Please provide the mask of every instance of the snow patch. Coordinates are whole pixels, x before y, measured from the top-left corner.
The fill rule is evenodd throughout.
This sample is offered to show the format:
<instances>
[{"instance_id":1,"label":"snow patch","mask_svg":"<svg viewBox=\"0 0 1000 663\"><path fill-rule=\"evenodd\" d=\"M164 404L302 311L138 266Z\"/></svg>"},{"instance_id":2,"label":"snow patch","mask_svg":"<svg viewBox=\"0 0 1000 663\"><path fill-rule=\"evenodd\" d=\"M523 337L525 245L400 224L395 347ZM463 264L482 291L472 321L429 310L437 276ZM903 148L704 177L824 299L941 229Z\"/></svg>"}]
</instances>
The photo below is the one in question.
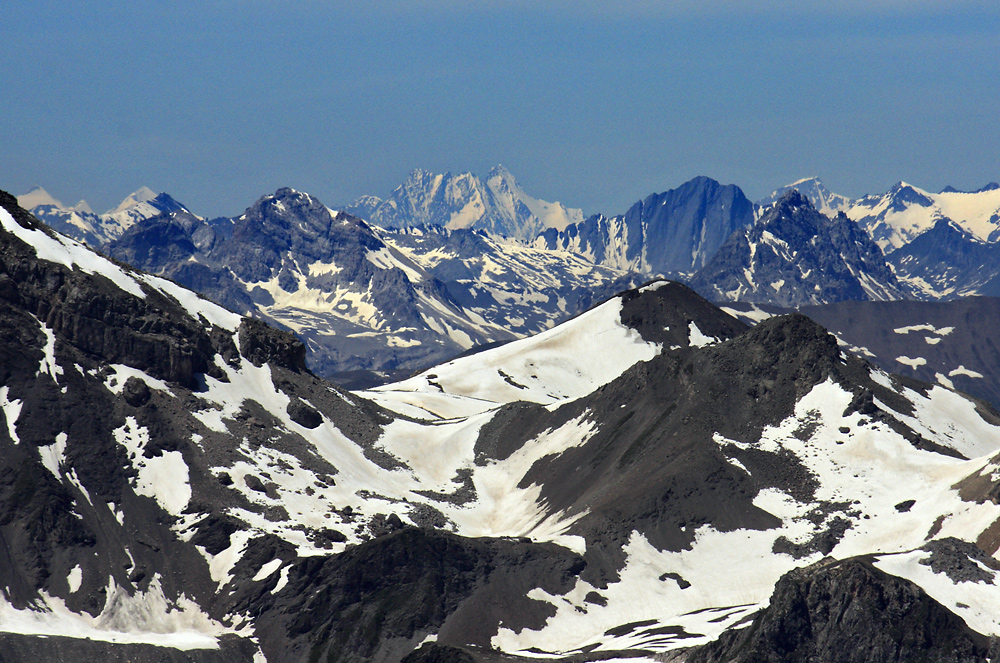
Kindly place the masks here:
<instances>
[{"instance_id":1,"label":"snow patch","mask_svg":"<svg viewBox=\"0 0 1000 663\"><path fill-rule=\"evenodd\" d=\"M65 451L67 440L67 435L64 431L57 435L54 443L50 445L38 448L42 464L54 475L58 482L62 480L61 467L65 462Z\"/></svg>"},{"instance_id":2,"label":"snow patch","mask_svg":"<svg viewBox=\"0 0 1000 663\"><path fill-rule=\"evenodd\" d=\"M718 342L718 338L708 336L701 332L694 321L689 322L689 345L693 347L704 347Z\"/></svg>"},{"instance_id":3,"label":"snow patch","mask_svg":"<svg viewBox=\"0 0 1000 663\"><path fill-rule=\"evenodd\" d=\"M139 475L131 480L133 488L137 494L153 498L166 512L179 517L191 498L191 489L189 483L189 470L180 451L161 451L160 456L146 457L144 453L149 440L149 434L147 429L138 425L136 419L130 416L126 420L126 424L112 432L116 441L126 449L133 467Z\"/></svg>"},{"instance_id":4,"label":"snow patch","mask_svg":"<svg viewBox=\"0 0 1000 663\"><path fill-rule=\"evenodd\" d=\"M900 356L896 358L896 362L897 361L908 366L912 369L916 370L920 366L927 364L927 359L920 357L915 358L911 358L904 356Z\"/></svg>"},{"instance_id":5,"label":"snow patch","mask_svg":"<svg viewBox=\"0 0 1000 663\"><path fill-rule=\"evenodd\" d=\"M949 377L954 377L960 375L966 376L972 378L984 378L983 374L966 368L962 364L959 367L953 370L948 373Z\"/></svg>"},{"instance_id":6,"label":"snow patch","mask_svg":"<svg viewBox=\"0 0 1000 663\"><path fill-rule=\"evenodd\" d=\"M82 583L82 569L78 563L70 572L67 577L70 593L76 593L79 589Z\"/></svg>"},{"instance_id":7,"label":"snow patch","mask_svg":"<svg viewBox=\"0 0 1000 663\"><path fill-rule=\"evenodd\" d=\"M0 387L0 407L3 411L8 433L12 441L16 446L20 441L16 429L16 423L21 413L23 402L19 399L10 400L9 395L9 386Z\"/></svg>"}]
</instances>

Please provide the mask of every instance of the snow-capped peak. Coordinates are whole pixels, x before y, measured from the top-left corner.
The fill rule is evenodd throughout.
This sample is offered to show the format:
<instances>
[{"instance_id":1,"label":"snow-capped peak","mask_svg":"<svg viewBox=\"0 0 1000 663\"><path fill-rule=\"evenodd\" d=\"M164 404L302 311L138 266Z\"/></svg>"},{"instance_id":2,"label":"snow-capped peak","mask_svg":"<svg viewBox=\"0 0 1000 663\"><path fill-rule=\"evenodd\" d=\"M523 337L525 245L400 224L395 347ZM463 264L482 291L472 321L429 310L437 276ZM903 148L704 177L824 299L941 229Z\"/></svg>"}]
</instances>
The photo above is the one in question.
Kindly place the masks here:
<instances>
[{"instance_id":1,"label":"snow-capped peak","mask_svg":"<svg viewBox=\"0 0 1000 663\"><path fill-rule=\"evenodd\" d=\"M762 207L768 207L774 204L787 192L794 189L806 196L817 210L829 216L834 216L837 212L848 209L852 202L848 197L831 192L818 177L807 177L775 190L768 196L757 203Z\"/></svg>"},{"instance_id":2,"label":"snow-capped peak","mask_svg":"<svg viewBox=\"0 0 1000 663\"><path fill-rule=\"evenodd\" d=\"M29 210L41 205L50 205L59 208L64 208L63 203L56 199L43 188L41 186L36 185L31 190L24 194L17 196L18 204L23 208Z\"/></svg>"},{"instance_id":3,"label":"snow-capped peak","mask_svg":"<svg viewBox=\"0 0 1000 663\"><path fill-rule=\"evenodd\" d=\"M127 197L117 206L107 213L111 215L126 211L146 202L153 200L157 194L146 186L142 186Z\"/></svg>"}]
</instances>

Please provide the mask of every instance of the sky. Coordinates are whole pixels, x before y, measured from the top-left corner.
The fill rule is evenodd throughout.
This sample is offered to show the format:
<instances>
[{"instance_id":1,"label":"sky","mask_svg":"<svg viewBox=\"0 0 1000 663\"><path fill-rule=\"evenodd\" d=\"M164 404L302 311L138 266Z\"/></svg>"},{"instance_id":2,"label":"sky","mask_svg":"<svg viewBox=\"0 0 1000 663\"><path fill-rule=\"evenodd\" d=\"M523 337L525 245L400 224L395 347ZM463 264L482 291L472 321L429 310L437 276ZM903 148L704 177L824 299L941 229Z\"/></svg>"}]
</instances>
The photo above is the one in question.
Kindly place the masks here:
<instances>
[{"instance_id":1,"label":"sky","mask_svg":"<svg viewBox=\"0 0 1000 663\"><path fill-rule=\"evenodd\" d=\"M18 195L39 184L68 205L85 198L97 212L109 209L140 185L168 192L201 216L237 215L261 196L287 185L314 194L331 207L345 206L363 193L385 197L415 169L485 174L495 163L505 165L531 195L594 213L618 214L650 193L671 189L699 174L739 185L753 200L801 177L818 176L834 191L852 196L883 192L900 179L932 191L949 185L972 190L1000 176L1000 2L961 0L690 2L563 0L372 0L366 3L302 0L217 0L213 2L20 2L5 7L0 35L0 188Z\"/></svg>"}]
</instances>

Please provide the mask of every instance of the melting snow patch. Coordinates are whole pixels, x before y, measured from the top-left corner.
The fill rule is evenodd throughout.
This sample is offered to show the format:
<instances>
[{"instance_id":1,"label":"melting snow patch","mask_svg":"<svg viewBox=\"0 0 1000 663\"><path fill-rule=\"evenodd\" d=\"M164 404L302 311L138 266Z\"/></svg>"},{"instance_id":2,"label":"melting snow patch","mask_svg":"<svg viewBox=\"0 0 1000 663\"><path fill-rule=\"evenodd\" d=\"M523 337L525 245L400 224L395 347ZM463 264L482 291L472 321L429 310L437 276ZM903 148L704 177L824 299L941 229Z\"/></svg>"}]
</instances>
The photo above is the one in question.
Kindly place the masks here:
<instances>
[{"instance_id":1,"label":"melting snow patch","mask_svg":"<svg viewBox=\"0 0 1000 663\"><path fill-rule=\"evenodd\" d=\"M0 596L0 631L29 635L78 638L113 643L142 643L184 651L199 649L218 649L218 637L227 633L234 633L202 612L196 603L182 594L173 602L164 596L159 576L155 575L146 592L138 592L130 596L126 590L117 587L113 579L109 578L107 597L103 611L95 618L85 613L75 613L68 609L62 599L41 592L44 604L37 609L17 610Z\"/></svg>"},{"instance_id":2,"label":"melting snow patch","mask_svg":"<svg viewBox=\"0 0 1000 663\"><path fill-rule=\"evenodd\" d=\"M282 565L282 561L279 557L263 565L254 577L253 580L255 582L263 580L269 577Z\"/></svg>"},{"instance_id":3,"label":"melting snow patch","mask_svg":"<svg viewBox=\"0 0 1000 663\"><path fill-rule=\"evenodd\" d=\"M56 339L53 331L42 322L38 321L46 340L42 348L44 355L39 368L37 375L48 374L58 385L58 377L64 373L63 369L56 363L55 350L55 343Z\"/></svg>"},{"instance_id":4,"label":"melting snow patch","mask_svg":"<svg viewBox=\"0 0 1000 663\"><path fill-rule=\"evenodd\" d=\"M2 408L9 436L15 445L19 443L19 439L16 429L16 422L19 418L23 402L19 399L9 400L9 387L4 386L0 388L0 408Z\"/></svg>"},{"instance_id":5,"label":"melting snow patch","mask_svg":"<svg viewBox=\"0 0 1000 663\"><path fill-rule=\"evenodd\" d=\"M708 336L702 333L693 320L689 324L689 345L693 347L704 347L718 342L717 338Z\"/></svg>"},{"instance_id":6,"label":"melting snow patch","mask_svg":"<svg viewBox=\"0 0 1000 663\"><path fill-rule=\"evenodd\" d=\"M77 564L70 572L67 579L69 585L70 593L76 593L79 589L82 583L82 568Z\"/></svg>"},{"instance_id":7,"label":"melting snow patch","mask_svg":"<svg viewBox=\"0 0 1000 663\"><path fill-rule=\"evenodd\" d=\"M53 475L60 482L62 478L60 468L65 462L65 451L67 440L67 436L65 432L58 434L54 443L50 445L38 448L42 463Z\"/></svg>"},{"instance_id":8,"label":"melting snow patch","mask_svg":"<svg viewBox=\"0 0 1000 663\"><path fill-rule=\"evenodd\" d=\"M911 581L920 586L928 595L950 611L959 615L971 629L984 635L993 636L1000 635L1000 588L996 572L989 571L993 576L993 583L965 582L954 582L947 575L935 573L930 566L920 563L930 556L928 552L921 550L916 550L911 552L879 557L875 562L875 566L888 573Z\"/></svg>"},{"instance_id":9,"label":"melting snow patch","mask_svg":"<svg viewBox=\"0 0 1000 663\"><path fill-rule=\"evenodd\" d=\"M911 358L904 356L900 356L896 358L898 362L908 366L912 369L916 370L920 366L927 364L927 360L921 357L915 358Z\"/></svg>"},{"instance_id":10,"label":"melting snow patch","mask_svg":"<svg viewBox=\"0 0 1000 663\"><path fill-rule=\"evenodd\" d=\"M669 284L669 281L662 280L640 287L639 292L643 294L645 293L654 292L665 286Z\"/></svg>"},{"instance_id":11,"label":"melting snow patch","mask_svg":"<svg viewBox=\"0 0 1000 663\"><path fill-rule=\"evenodd\" d=\"M105 385L113 394L120 395L124 389L125 382L131 377L135 377L143 381L149 388L164 392L172 396L174 396L167 384L163 381L153 377L138 369L122 364L112 364L108 367L114 372L106 379Z\"/></svg>"},{"instance_id":12,"label":"melting snow patch","mask_svg":"<svg viewBox=\"0 0 1000 663\"><path fill-rule=\"evenodd\" d=\"M148 458L143 455L149 440L148 430L138 425L134 417L127 417L125 425L112 431L116 441L126 448L132 465L138 472L138 477L132 480L134 489L137 494L153 498L169 513L178 517L187 505L191 496L191 489L189 483L189 471L180 451L161 451L161 455Z\"/></svg>"},{"instance_id":13,"label":"melting snow patch","mask_svg":"<svg viewBox=\"0 0 1000 663\"><path fill-rule=\"evenodd\" d=\"M272 591L275 594L279 592L287 585L288 581L289 572L291 568L291 565L282 568L281 570L279 579Z\"/></svg>"},{"instance_id":14,"label":"melting snow patch","mask_svg":"<svg viewBox=\"0 0 1000 663\"><path fill-rule=\"evenodd\" d=\"M943 327L939 329L930 324L921 324L895 328L894 333L904 335L912 331L916 332L921 331L925 331L937 334L940 336L945 336L951 333L954 329L954 327Z\"/></svg>"},{"instance_id":15,"label":"melting snow patch","mask_svg":"<svg viewBox=\"0 0 1000 663\"><path fill-rule=\"evenodd\" d=\"M249 530L239 530L230 535L230 546L216 555L212 555L199 546L196 547L203 555L209 563L210 576L218 584L219 591L232 580L232 571L245 552L247 542L257 534Z\"/></svg>"},{"instance_id":16,"label":"melting snow patch","mask_svg":"<svg viewBox=\"0 0 1000 663\"><path fill-rule=\"evenodd\" d=\"M949 377L954 377L959 375L963 375L972 378L984 378L983 374L967 369L961 364L959 367L949 372Z\"/></svg>"},{"instance_id":17,"label":"melting snow patch","mask_svg":"<svg viewBox=\"0 0 1000 663\"><path fill-rule=\"evenodd\" d=\"M720 307L721 310L738 319L756 324L770 318L774 315L761 309L755 304L750 304L750 310L741 310L734 307Z\"/></svg>"},{"instance_id":18,"label":"melting snow patch","mask_svg":"<svg viewBox=\"0 0 1000 663\"><path fill-rule=\"evenodd\" d=\"M679 552L658 552L639 532L634 532L625 548L627 558L619 580L601 590L580 579L571 591L562 596L551 595L539 588L529 592L528 597L553 604L556 612L539 631L524 629L517 633L502 626L492 640L493 646L507 652L538 656L526 650L533 648L551 655L561 656L583 648L604 651L631 649L660 652L703 644L718 637L724 630L766 603L776 581L795 562L780 555L760 555L754 551L770 547L775 537L775 532L739 530L723 534L704 527L699 529L692 549ZM735 585L717 570L738 565L745 581ZM604 607L586 602L585 598L592 592L597 592L607 601ZM685 580L685 589L667 574L675 574ZM622 625L636 625L626 630Z\"/></svg>"}]
</instances>

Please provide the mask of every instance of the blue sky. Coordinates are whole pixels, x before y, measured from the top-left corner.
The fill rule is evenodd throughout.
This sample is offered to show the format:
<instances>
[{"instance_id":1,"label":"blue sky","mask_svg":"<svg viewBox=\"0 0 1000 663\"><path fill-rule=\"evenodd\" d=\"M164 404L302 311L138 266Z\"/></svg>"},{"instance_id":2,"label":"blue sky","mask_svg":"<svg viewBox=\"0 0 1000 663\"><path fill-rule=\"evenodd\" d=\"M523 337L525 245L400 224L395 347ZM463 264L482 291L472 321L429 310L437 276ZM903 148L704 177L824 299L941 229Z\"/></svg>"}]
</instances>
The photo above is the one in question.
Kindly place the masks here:
<instances>
[{"instance_id":1,"label":"blue sky","mask_svg":"<svg viewBox=\"0 0 1000 663\"><path fill-rule=\"evenodd\" d=\"M85 197L100 212L142 185L169 192L203 215L236 215L260 196L285 185L311 192L330 205L345 205L361 194L387 195L414 168L484 173L497 162L507 166L531 194L594 212L620 213L636 200L701 174L740 185L753 199L800 177L819 175L833 190L849 195L881 192L900 179L934 191L948 184L972 189L1000 176L1000 3L875 0L868 2L626 2L498 0L490 3L444 0L341 2L237 0L123 3L95 2L18 2L7 8L0 30L0 188L19 194L38 183L68 204Z\"/></svg>"}]
</instances>

